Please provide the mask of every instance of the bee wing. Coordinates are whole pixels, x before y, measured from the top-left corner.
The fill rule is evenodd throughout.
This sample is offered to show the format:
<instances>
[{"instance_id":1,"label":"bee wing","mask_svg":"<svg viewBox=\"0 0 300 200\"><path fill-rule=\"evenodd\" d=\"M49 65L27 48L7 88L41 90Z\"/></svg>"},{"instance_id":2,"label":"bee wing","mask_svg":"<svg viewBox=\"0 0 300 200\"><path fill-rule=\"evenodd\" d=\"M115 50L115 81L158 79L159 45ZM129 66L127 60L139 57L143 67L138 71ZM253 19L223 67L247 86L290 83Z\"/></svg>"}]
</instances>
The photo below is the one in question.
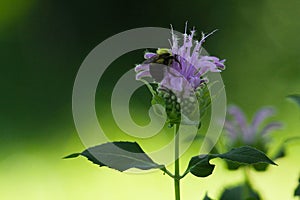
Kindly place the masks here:
<instances>
[{"instance_id":1,"label":"bee wing","mask_svg":"<svg viewBox=\"0 0 300 200\"><path fill-rule=\"evenodd\" d=\"M163 80L166 70L167 66L160 64L155 63L151 63L150 66L150 73L153 79L157 82L161 82Z\"/></svg>"},{"instance_id":2,"label":"bee wing","mask_svg":"<svg viewBox=\"0 0 300 200\"><path fill-rule=\"evenodd\" d=\"M144 61L143 64L149 64L155 62L158 58L158 56L154 56Z\"/></svg>"}]
</instances>

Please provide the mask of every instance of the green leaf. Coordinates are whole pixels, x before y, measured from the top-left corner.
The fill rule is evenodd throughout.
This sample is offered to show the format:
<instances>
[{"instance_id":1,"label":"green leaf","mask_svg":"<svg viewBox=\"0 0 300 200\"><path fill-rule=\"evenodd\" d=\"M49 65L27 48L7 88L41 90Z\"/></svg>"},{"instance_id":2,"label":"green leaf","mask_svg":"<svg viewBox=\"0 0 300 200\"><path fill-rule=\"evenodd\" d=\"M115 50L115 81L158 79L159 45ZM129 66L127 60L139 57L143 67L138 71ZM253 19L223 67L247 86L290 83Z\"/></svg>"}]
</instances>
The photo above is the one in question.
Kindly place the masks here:
<instances>
[{"instance_id":1,"label":"green leaf","mask_svg":"<svg viewBox=\"0 0 300 200\"><path fill-rule=\"evenodd\" d=\"M298 104L299 107L300 105L300 94L295 94L287 96L287 98L293 101Z\"/></svg>"},{"instance_id":2,"label":"green leaf","mask_svg":"<svg viewBox=\"0 0 300 200\"><path fill-rule=\"evenodd\" d=\"M221 196L220 200L260 200L259 194L255 191L247 184L243 184L235 187L225 189Z\"/></svg>"},{"instance_id":3,"label":"green leaf","mask_svg":"<svg viewBox=\"0 0 300 200\"><path fill-rule=\"evenodd\" d=\"M200 118L201 119L203 119L211 105L211 99L212 101L210 94L208 85L205 84L204 86L200 87L196 93L197 99L199 104ZM200 129L200 127L197 128ZM201 125L200 123L199 125Z\"/></svg>"},{"instance_id":4,"label":"green leaf","mask_svg":"<svg viewBox=\"0 0 300 200\"><path fill-rule=\"evenodd\" d=\"M74 153L72 154L71 154L67 156L66 156L62 159L75 158L81 155L81 153Z\"/></svg>"},{"instance_id":5,"label":"green leaf","mask_svg":"<svg viewBox=\"0 0 300 200\"><path fill-rule=\"evenodd\" d=\"M135 142L110 142L112 143L107 143L99 145L89 148L85 150L81 153L77 153L64 157L67 158L74 158L80 155L85 157L89 160L95 164L99 165L100 167L105 166L122 172L128 169L132 168L136 168L140 169L145 170L164 167L165 166L159 165L152 161L150 157L146 155L139 145Z\"/></svg>"},{"instance_id":6,"label":"green leaf","mask_svg":"<svg viewBox=\"0 0 300 200\"><path fill-rule=\"evenodd\" d=\"M300 177L299 179L299 183L297 187L294 192L294 196L300 196Z\"/></svg>"},{"instance_id":7,"label":"green leaf","mask_svg":"<svg viewBox=\"0 0 300 200\"><path fill-rule=\"evenodd\" d=\"M153 105L158 104L164 107L165 107L165 99L164 101L163 97L159 96L158 94L154 94L152 98L151 103ZM164 111L165 113L165 108L161 109L163 108L154 107L154 110L155 114L161 117L162 117L165 115Z\"/></svg>"},{"instance_id":8,"label":"green leaf","mask_svg":"<svg viewBox=\"0 0 300 200\"><path fill-rule=\"evenodd\" d=\"M214 169L215 165L213 165L209 163L210 157L210 155L205 155L203 156L198 156L192 157L189 163L187 171L198 177L206 177L212 174L212 173Z\"/></svg>"},{"instance_id":9,"label":"green leaf","mask_svg":"<svg viewBox=\"0 0 300 200\"><path fill-rule=\"evenodd\" d=\"M293 142L299 140L300 140L300 137L296 136L297 137L292 137L288 138L283 141L278 149L272 158L273 160L277 160L276 159L284 157L286 154L286 148L287 144L291 143L289 142Z\"/></svg>"},{"instance_id":10,"label":"green leaf","mask_svg":"<svg viewBox=\"0 0 300 200\"><path fill-rule=\"evenodd\" d=\"M203 200L213 200L208 196L207 192Z\"/></svg>"},{"instance_id":11,"label":"green leaf","mask_svg":"<svg viewBox=\"0 0 300 200\"><path fill-rule=\"evenodd\" d=\"M229 160L235 162L247 164L266 163L276 165L278 165L271 160L271 159L266 156L266 154L259 150L249 146L242 146L244 147L234 148L228 152L223 154L217 154L213 156Z\"/></svg>"},{"instance_id":12,"label":"green leaf","mask_svg":"<svg viewBox=\"0 0 300 200\"><path fill-rule=\"evenodd\" d=\"M269 165L266 163L256 163L258 164L253 164L253 166L256 171L261 171L259 172L266 171Z\"/></svg>"},{"instance_id":13,"label":"green leaf","mask_svg":"<svg viewBox=\"0 0 300 200\"><path fill-rule=\"evenodd\" d=\"M276 165L275 163L262 152L254 148L247 146L242 146L244 147L235 148L226 153L220 154L212 154L196 156L192 157L190 161L187 169L184 174L184 176L190 172L194 175L198 177L206 177L210 175L213 171L215 166L209 163L210 160L214 158L220 158L224 159L241 164L249 164L266 163Z\"/></svg>"},{"instance_id":14,"label":"green leaf","mask_svg":"<svg viewBox=\"0 0 300 200\"><path fill-rule=\"evenodd\" d=\"M163 106L165 106L165 102L164 98L158 95L159 94L154 94L152 98L151 104L154 105L155 104L159 104Z\"/></svg>"},{"instance_id":15,"label":"green leaf","mask_svg":"<svg viewBox=\"0 0 300 200\"><path fill-rule=\"evenodd\" d=\"M242 166L244 166L244 164L236 163L238 162L233 162L229 160L227 160L225 161L228 169L231 170L236 170L240 168Z\"/></svg>"},{"instance_id":16,"label":"green leaf","mask_svg":"<svg viewBox=\"0 0 300 200\"><path fill-rule=\"evenodd\" d=\"M275 154L272 159L275 160L286 156L286 152L285 145L282 145Z\"/></svg>"}]
</instances>

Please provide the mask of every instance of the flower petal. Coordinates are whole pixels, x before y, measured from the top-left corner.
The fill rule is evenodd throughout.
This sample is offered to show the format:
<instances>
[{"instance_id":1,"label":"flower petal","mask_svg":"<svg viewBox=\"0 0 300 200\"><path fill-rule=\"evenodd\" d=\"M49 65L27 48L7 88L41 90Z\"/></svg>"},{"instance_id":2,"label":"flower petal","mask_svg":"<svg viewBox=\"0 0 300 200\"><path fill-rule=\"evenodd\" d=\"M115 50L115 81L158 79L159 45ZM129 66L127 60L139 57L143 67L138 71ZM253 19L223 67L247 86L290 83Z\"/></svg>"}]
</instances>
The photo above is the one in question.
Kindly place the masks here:
<instances>
[{"instance_id":1,"label":"flower petal","mask_svg":"<svg viewBox=\"0 0 300 200\"><path fill-rule=\"evenodd\" d=\"M150 66L148 65L150 64L140 64L135 67L135 72L144 71L149 71Z\"/></svg>"},{"instance_id":2,"label":"flower petal","mask_svg":"<svg viewBox=\"0 0 300 200\"><path fill-rule=\"evenodd\" d=\"M152 57L158 55L156 53L148 52L147 51L144 55L145 60L146 59L150 59Z\"/></svg>"},{"instance_id":3,"label":"flower petal","mask_svg":"<svg viewBox=\"0 0 300 200\"><path fill-rule=\"evenodd\" d=\"M247 128L247 124L245 115L242 111L238 106L230 106L228 109L228 113L234 117L236 122L237 122L237 124L241 129L241 130L243 133L244 134L248 132Z\"/></svg>"},{"instance_id":4,"label":"flower petal","mask_svg":"<svg viewBox=\"0 0 300 200\"><path fill-rule=\"evenodd\" d=\"M273 122L271 123L270 123L264 127L262 131L261 130L261 135L264 135L274 130L275 130L279 129L283 127L283 124L279 122Z\"/></svg>"},{"instance_id":5,"label":"flower petal","mask_svg":"<svg viewBox=\"0 0 300 200\"><path fill-rule=\"evenodd\" d=\"M224 125L224 129L226 130L228 134L231 138L233 140L237 138L237 132L236 128L233 124L232 122L226 121L225 121Z\"/></svg>"},{"instance_id":6,"label":"flower petal","mask_svg":"<svg viewBox=\"0 0 300 200\"><path fill-rule=\"evenodd\" d=\"M136 76L136 80L141 80L143 78L148 77L152 77L150 71L141 71L137 73Z\"/></svg>"},{"instance_id":7,"label":"flower petal","mask_svg":"<svg viewBox=\"0 0 300 200\"><path fill-rule=\"evenodd\" d=\"M269 107L264 107L266 108L263 108L256 112L256 113L252 121L251 126L252 130L255 132L259 131L258 130L259 125L267 118L273 116L275 114L275 110L273 108Z\"/></svg>"}]
</instances>

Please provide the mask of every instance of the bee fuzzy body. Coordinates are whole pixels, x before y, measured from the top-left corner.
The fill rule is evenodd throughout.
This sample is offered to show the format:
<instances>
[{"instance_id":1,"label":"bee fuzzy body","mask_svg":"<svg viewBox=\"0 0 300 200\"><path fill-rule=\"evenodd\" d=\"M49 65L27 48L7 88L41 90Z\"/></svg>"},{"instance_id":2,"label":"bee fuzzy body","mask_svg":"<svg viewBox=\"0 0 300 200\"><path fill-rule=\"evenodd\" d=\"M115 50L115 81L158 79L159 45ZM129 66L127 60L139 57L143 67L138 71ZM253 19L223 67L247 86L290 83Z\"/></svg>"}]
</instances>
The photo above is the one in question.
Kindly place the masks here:
<instances>
[{"instance_id":1,"label":"bee fuzzy body","mask_svg":"<svg viewBox=\"0 0 300 200\"><path fill-rule=\"evenodd\" d=\"M144 61L143 64L150 64L150 72L155 81L159 82L163 79L165 67L164 67L160 65L171 66L174 60L177 64L178 62L181 68L181 65L176 56L172 55L172 53L169 49L161 48L163 49L158 49L155 56L153 56L150 58Z\"/></svg>"}]
</instances>

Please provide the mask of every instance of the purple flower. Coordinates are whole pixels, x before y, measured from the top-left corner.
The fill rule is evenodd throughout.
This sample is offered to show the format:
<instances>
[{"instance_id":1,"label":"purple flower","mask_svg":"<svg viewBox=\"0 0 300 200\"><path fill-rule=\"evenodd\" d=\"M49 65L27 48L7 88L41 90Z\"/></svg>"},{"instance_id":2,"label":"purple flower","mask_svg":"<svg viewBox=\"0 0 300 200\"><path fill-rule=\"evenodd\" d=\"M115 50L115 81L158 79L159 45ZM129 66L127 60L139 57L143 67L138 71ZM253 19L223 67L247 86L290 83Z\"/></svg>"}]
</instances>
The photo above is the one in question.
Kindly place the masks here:
<instances>
[{"instance_id":1,"label":"purple flower","mask_svg":"<svg viewBox=\"0 0 300 200\"><path fill-rule=\"evenodd\" d=\"M220 72L225 69L224 61L214 56L207 56L201 55L201 51L204 51L202 45L207 37L213 33L213 32L207 35L202 34L202 37L200 41L194 41L195 30L192 30L189 35L185 29L185 32L180 39L175 33L171 27L171 33L170 48L157 49L156 53L150 52L146 52L144 55L145 61L135 67L136 75L136 79L143 81L146 83L153 96L152 103L158 103L164 106L170 125L180 123L198 125L200 118L200 112L203 116L210 100L210 95L201 96L207 89L207 84L208 80L205 73L212 72ZM148 82L157 84L158 87L153 87ZM203 113L198 111L203 108Z\"/></svg>"},{"instance_id":2,"label":"purple flower","mask_svg":"<svg viewBox=\"0 0 300 200\"><path fill-rule=\"evenodd\" d=\"M247 123L246 116L240 108L236 106L230 106L228 109L228 118L226 119L224 127L230 138L232 143L234 143L238 141L242 143L247 145L251 145L255 146L256 142L260 143L266 139L265 135L274 130L281 128L282 124L279 122L270 122L264 125L263 126L263 122L268 118L274 116L275 112L274 108L268 107L264 107L257 111L252 120L251 123Z\"/></svg>"},{"instance_id":3,"label":"purple flower","mask_svg":"<svg viewBox=\"0 0 300 200\"><path fill-rule=\"evenodd\" d=\"M203 48L202 45L207 37L213 33L213 32L207 35L202 34L202 39L199 41L192 41L196 30L192 30L189 35L185 32L183 35L182 43L180 46L178 36L174 34L173 29L171 29L171 35L172 37L170 42L171 46L170 50L170 55L174 57L174 58L170 66L164 68L160 73L163 73L162 78L158 82L160 88L166 89L170 90L178 96L189 96L190 92L195 90L204 83L208 81L205 75L208 72L220 72L225 69L224 60L220 60L219 58L212 56L204 56L200 54ZM137 72L136 79L138 80L143 79L147 77L152 77L151 70L151 64L140 64L135 67L135 71ZM144 56L146 60L158 54L148 52Z\"/></svg>"}]
</instances>

